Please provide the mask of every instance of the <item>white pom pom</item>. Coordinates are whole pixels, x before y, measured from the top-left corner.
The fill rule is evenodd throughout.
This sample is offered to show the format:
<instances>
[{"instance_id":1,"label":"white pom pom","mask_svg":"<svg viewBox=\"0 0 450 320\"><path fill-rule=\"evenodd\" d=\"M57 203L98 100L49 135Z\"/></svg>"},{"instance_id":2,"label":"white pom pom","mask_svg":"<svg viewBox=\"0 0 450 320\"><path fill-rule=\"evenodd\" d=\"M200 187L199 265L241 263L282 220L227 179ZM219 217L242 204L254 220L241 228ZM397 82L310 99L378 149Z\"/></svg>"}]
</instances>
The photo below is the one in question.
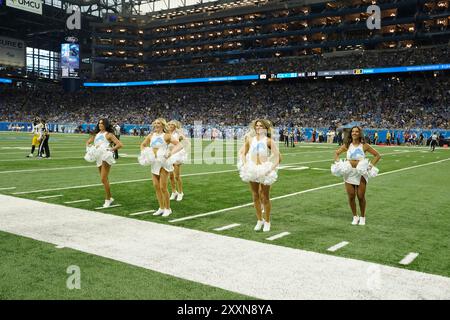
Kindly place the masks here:
<instances>
[{"instance_id":1,"label":"white pom pom","mask_svg":"<svg viewBox=\"0 0 450 320\"><path fill-rule=\"evenodd\" d=\"M86 153L84 157L84 159L88 162L96 162L97 156L97 151L95 147L93 146L91 146L86 148Z\"/></svg>"},{"instance_id":2,"label":"white pom pom","mask_svg":"<svg viewBox=\"0 0 450 320\"><path fill-rule=\"evenodd\" d=\"M143 151L142 149L140 156L138 156L138 161L140 165L145 166L149 166L153 163L155 162L155 157L152 149L148 147L146 147Z\"/></svg>"},{"instance_id":3,"label":"white pom pom","mask_svg":"<svg viewBox=\"0 0 450 320\"><path fill-rule=\"evenodd\" d=\"M341 171L343 176L347 175L351 173L353 168L350 162L348 161L344 161L341 166Z\"/></svg>"},{"instance_id":4,"label":"white pom pom","mask_svg":"<svg viewBox=\"0 0 450 320\"><path fill-rule=\"evenodd\" d=\"M332 175L339 177L341 177L343 175L342 168L343 170L343 165L344 161L342 160L338 160L340 161L337 161L333 164L331 166L331 171Z\"/></svg>"},{"instance_id":5,"label":"white pom pom","mask_svg":"<svg viewBox=\"0 0 450 320\"><path fill-rule=\"evenodd\" d=\"M371 177L372 178L377 176L379 172L379 169L373 166L368 172L369 177Z\"/></svg>"},{"instance_id":6,"label":"white pom pom","mask_svg":"<svg viewBox=\"0 0 450 320\"><path fill-rule=\"evenodd\" d=\"M357 172L362 175L367 174L368 169L369 165L369 163L367 159L366 159L359 161L359 162L356 168Z\"/></svg>"}]
</instances>

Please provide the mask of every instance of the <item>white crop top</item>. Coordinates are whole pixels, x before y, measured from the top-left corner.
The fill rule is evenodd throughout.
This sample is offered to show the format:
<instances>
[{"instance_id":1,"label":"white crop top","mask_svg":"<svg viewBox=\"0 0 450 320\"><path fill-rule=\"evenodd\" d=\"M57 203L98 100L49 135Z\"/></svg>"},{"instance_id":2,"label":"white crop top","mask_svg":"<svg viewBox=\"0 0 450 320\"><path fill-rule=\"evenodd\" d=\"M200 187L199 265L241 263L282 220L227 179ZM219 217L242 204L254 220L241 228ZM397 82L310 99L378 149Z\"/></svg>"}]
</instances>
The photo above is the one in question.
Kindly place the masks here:
<instances>
[{"instance_id":1,"label":"white crop top","mask_svg":"<svg viewBox=\"0 0 450 320\"><path fill-rule=\"evenodd\" d=\"M365 159L365 153L363 149L363 144L360 143L359 145L355 147L352 143L351 143L347 151L347 160L361 160Z\"/></svg>"},{"instance_id":2,"label":"white crop top","mask_svg":"<svg viewBox=\"0 0 450 320\"><path fill-rule=\"evenodd\" d=\"M94 145L97 147L102 147L107 148L110 146L110 142L109 141L106 137L106 136L108 132L102 132L104 133L98 132L94 140Z\"/></svg>"}]
</instances>

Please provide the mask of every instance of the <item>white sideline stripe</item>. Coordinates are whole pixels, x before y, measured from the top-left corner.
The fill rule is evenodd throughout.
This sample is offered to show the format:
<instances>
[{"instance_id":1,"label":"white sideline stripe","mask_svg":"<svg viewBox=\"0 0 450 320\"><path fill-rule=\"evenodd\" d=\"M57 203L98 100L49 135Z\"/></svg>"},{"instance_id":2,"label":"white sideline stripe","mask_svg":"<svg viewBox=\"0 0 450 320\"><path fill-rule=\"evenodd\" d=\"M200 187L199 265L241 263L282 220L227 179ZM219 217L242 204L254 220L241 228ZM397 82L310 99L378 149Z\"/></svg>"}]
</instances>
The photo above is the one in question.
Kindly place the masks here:
<instances>
[{"instance_id":1,"label":"white sideline stripe","mask_svg":"<svg viewBox=\"0 0 450 320\"><path fill-rule=\"evenodd\" d=\"M174 226L52 204L9 196L0 195L0 230L9 233L117 261L180 278L242 294L259 299L280 300L342 299L347 300L380 299L392 300L397 299L436 299L446 300L450 299L450 278L406 269L401 267L392 267L364 261L280 246L272 244L248 240ZM378 288L374 289L368 284L373 275L367 271L376 268L379 272L379 277L383 280ZM269 257L271 263L260 263Z\"/></svg>"},{"instance_id":2,"label":"white sideline stripe","mask_svg":"<svg viewBox=\"0 0 450 320\"><path fill-rule=\"evenodd\" d=\"M249 203L232 207L218 210L201 214L194 215L172 220L169 220L169 222L176 222L194 219L197 218L212 215L223 212L239 209L244 207L253 206L253 202ZM305 190L276 197L270 199L271 201L281 199L298 195L310 192L342 185L345 183L341 182L337 183L323 186ZM420 167L431 165L439 163L450 160L450 158L442 160L414 166L390 171L379 174L378 176L381 176L402 171L414 169Z\"/></svg>"},{"instance_id":3,"label":"white sideline stripe","mask_svg":"<svg viewBox=\"0 0 450 320\"><path fill-rule=\"evenodd\" d=\"M327 249L327 251L334 252L340 249L349 244L350 243L346 241L342 241L344 242L341 242Z\"/></svg>"},{"instance_id":4,"label":"white sideline stripe","mask_svg":"<svg viewBox=\"0 0 450 320\"><path fill-rule=\"evenodd\" d=\"M303 166L299 167L289 168L285 170L295 171L300 170L304 170L309 169L309 167Z\"/></svg>"},{"instance_id":5,"label":"white sideline stripe","mask_svg":"<svg viewBox=\"0 0 450 320\"><path fill-rule=\"evenodd\" d=\"M326 171L330 171L330 169L320 168L311 168L311 170Z\"/></svg>"},{"instance_id":6,"label":"white sideline stripe","mask_svg":"<svg viewBox=\"0 0 450 320\"><path fill-rule=\"evenodd\" d=\"M15 187L2 187L4 188L0 188L0 191L7 190L12 190L17 188Z\"/></svg>"},{"instance_id":7,"label":"white sideline stripe","mask_svg":"<svg viewBox=\"0 0 450 320\"><path fill-rule=\"evenodd\" d=\"M122 205L120 204L114 204L116 205L111 205L108 207L96 207L95 210L99 210L111 208L118 207Z\"/></svg>"},{"instance_id":8,"label":"white sideline stripe","mask_svg":"<svg viewBox=\"0 0 450 320\"><path fill-rule=\"evenodd\" d=\"M241 225L239 224L235 223L237 224L232 224L217 228L213 229L213 230L217 231L221 231L230 229Z\"/></svg>"},{"instance_id":9,"label":"white sideline stripe","mask_svg":"<svg viewBox=\"0 0 450 320\"><path fill-rule=\"evenodd\" d=\"M71 204L75 203L88 202L92 200L88 199L80 199L82 200L68 201L63 203L67 204Z\"/></svg>"},{"instance_id":10,"label":"white sideline stripe","mask_svg":"<svg viewBox=\"0 0 450 320\"><path fill-rule=\"evenodd\" d=\"M52 198L61 197L64 195L48 195L50 196L45 196L37 197L37 199L47 199Z\"/></svg>"},{"instance_id":11,"label":"white sideline stripe","mask_svg":"<svg viewBox=\"0 0 450 320\"><path fill-rule=\"evenodd\" d=\"M400 264L404 265L408 265L414 261L419 255L419 253L417 253L411 252L402 259L399 263Z\"/></svg>"},{"instance_id":12,"label":"white sideline stripe","mask_svg":"<svg viewBox=\"0 0 450 320\"><path fill-rule=\"evenodd\" d=\"M0 160L0 162L10 162L15 161L13 162L22 161L34 161L32 160L38 161L45 160L45 158L39 160L37 156L32 158L26 158L24 155L24 158L14 159L4 159ZM84 160L83 157L77 156L79 157L52 157L52 159L56 160L60 160L77 159Z\"/></svg>"},{"instance_id":13,"label":"white sideline stripe","mask_svg":"<svg viewBox=\"0 0 450 320\"><path fill-rule=\"evenodd\" d=\"M51 148L52 153L58 153L56 154L65 153L72 153L80 155L81 154L85 152L85 149L71 150L73 151L67 150L62 151L59 149ZM14 155L16 154L21 155L27 155L23 152L18 151L16 152L1 152L1 155ZM20 158L21 160L24 158ZM29 149L28 147L27 149Z\"/></svg>"},{"instance_id":14,"label":"white sideline stripe","mask_svg":"<svg viewBox=\"0 0 450 320\"><path fill-rule=\"evenodd\" d=\"M149 210L147 211L143 211L129 214L130 216L134 216L148 213L152 213L156 211L154 210Z\"/></svg>"},{"instance_id":15,"label":"white sideline stripe","mask_svg":"<svg viewBox=\"0 0 450 320\"><path fill-rule=\"evenodd\" d=\"M103 186L103 184L91 184L89 185L84 185L67 187L57 188L38 190L27 191L23 192L19 192L13 193L14 195L27 194L42 192L53 191L66 190L92 187ZM215 174L228 172L237 171L238 170L234 169L232 170L213 171L211 172L194 173L190 174L182 174L181 177L185 177L202 175ZM136 182L151 181L151 178L146 178L142 179L130 180L124 181L110 182L110 185L123 184L132 183Z\"/></svg>"},{"instance_id":16,"label":"white sideline stripe","mask_svg":"<svg viewBox=\"0 0 450 320\"><path fill-rule=\"evenodd\" d=\"M79 169L92 168L96 168L95 165L89 165L85 166L65 167L48 168L38 169L28 169L18 170L4 171L0 171L0 174L16 173L29 172L49 171L65 170L72 169ZM124 166L135 165L139 165L139 163L126 163L124 164L116 164L113 166ZM56 159L58 158L53 158Z\"/></svg>"},{"instance_id":17,"label":"white sideline stripe","mask_svg":"<svg viewBox=\"0 0 450 320\"><path fill-rule=\"evenodd\" d=\"M0 174L17 173L28 172L32 172L34 173L42 171L67 170L72 169L79 169L94 168L94 165L84 165L86 166L63 167L52 168L32 169L15 170L5 171L0 171ZM287 164L283 166L286 167L289 165L294 165L314 163L323 162L330 162L334 159L324 159L322 160L305 161ZM114 164L115 167L119 166L140 165L137 161L136 163ZM385 154L381 154L382 156L399 154L397 153L387 153ZM206 158L201 161L214 160L216 158ZM195 159L191 159L191 164L188 163L184 165L190 165L194 164ZM236 159L236 157L229 157L222 160L229 159ZM82 157L78 157L75 159L82 159ZM417 151L406 151L409 152L419 152ZM56 159L64 159L62 158L53 158Z\"/></svg>"},{"instance_id":18,"label":"white sideline stripe","mask_svg":"<svg viewBox=\"0 0 450 320\"><path fill-rule=\"evenodd\" d=\"M272 241L286 236L290 234L290 232L282 232L282 233L274 235L268 238L265 239L271 241Z\"/></svg>"}]
</instances>

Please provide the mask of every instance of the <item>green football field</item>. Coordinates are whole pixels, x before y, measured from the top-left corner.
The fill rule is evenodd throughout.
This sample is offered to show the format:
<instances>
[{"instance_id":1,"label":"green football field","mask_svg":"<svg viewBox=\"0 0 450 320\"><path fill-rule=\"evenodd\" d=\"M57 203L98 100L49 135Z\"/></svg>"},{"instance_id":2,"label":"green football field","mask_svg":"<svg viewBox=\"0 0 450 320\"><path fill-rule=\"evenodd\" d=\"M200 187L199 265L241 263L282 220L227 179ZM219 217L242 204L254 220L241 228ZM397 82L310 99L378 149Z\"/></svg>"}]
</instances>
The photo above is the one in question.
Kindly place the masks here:
<instances>
[{"instance_id":1,"label":"green football field","mask_svg":"<svg viewBox=\"0 0 450 320\"><path fill-rule=\"evenodd\" d=\"M383 156L378 166L381 175L369 181L367 192L366 226L351 226L351 213L341 179L331 175L330 169L336 145L302 143L293 148L279 147L283 157L278 179L272 189L272 230L267 233L253 231L256 219L249 186L240 180L235 164L225 164L236 155L229 152L232 141L212 152L211 141L193 141L192 145L202 149L207 163L184 164L182 170L185 197L181 202L171 201L173 214L166 218L142 212L158 208L151 180L150 168L138 165L137 158L141 137L121 136L125 147L120 150L121 157L111 170L110 178L112 193L116 204L121 206L95 210L103 204L104 193L95 164L83 160L87 135L55 134L50 138L51 159L25 158L30 149L32 135L22 133L0 133L0 193L29 199L79 208L136 219L172 225L282 246L351 258L450 277L450 150L440 148L431 153L428 148L397 146L376 148ZM51 245L0 231L2 259L0 267L0 299L30 298L71 299L116 298L147 299L245 299L252 298L69 249L57 249ZM65 288L66 272L60 272L69 260L75 260L86 269L92 270L89 290L70 291ZM411 264L405 266L398 263L411 251L420 254ZM350 243L334 253L326 249L343 241ZM273 241L267 241L269 237L284 232L290 234ZM110 279L120 278L125 272L131 279L111 283ZM217 232L213 229L238 223L237 227ZM212 164L211 158L223 159ZM148 287L148 281L156 285Z\"/></svg>"}]
</instances>

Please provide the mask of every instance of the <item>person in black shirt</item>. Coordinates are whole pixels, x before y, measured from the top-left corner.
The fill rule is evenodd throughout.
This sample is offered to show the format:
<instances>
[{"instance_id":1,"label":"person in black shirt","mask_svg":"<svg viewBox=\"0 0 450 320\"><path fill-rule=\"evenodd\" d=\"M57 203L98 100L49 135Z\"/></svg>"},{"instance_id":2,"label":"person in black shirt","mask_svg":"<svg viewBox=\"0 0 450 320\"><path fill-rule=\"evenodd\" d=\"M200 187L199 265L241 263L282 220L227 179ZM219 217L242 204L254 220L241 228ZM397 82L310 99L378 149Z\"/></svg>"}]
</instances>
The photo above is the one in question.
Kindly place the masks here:
<instances>
[{"instance_id":1,"label":"person in black shirt","mask_svg":"<svg viewBox=\"0 0 450 320\"><path fill-rule=\"evenodd\" d=\"M42 158L44 153L45 153L45 158L49 159L50 157L50 151L48 142L50 137L48 125L44 119L42 119L41 122L43 126L42 129L42 138L39 147L38 157Z\"/></svg>"}]
</instances>

